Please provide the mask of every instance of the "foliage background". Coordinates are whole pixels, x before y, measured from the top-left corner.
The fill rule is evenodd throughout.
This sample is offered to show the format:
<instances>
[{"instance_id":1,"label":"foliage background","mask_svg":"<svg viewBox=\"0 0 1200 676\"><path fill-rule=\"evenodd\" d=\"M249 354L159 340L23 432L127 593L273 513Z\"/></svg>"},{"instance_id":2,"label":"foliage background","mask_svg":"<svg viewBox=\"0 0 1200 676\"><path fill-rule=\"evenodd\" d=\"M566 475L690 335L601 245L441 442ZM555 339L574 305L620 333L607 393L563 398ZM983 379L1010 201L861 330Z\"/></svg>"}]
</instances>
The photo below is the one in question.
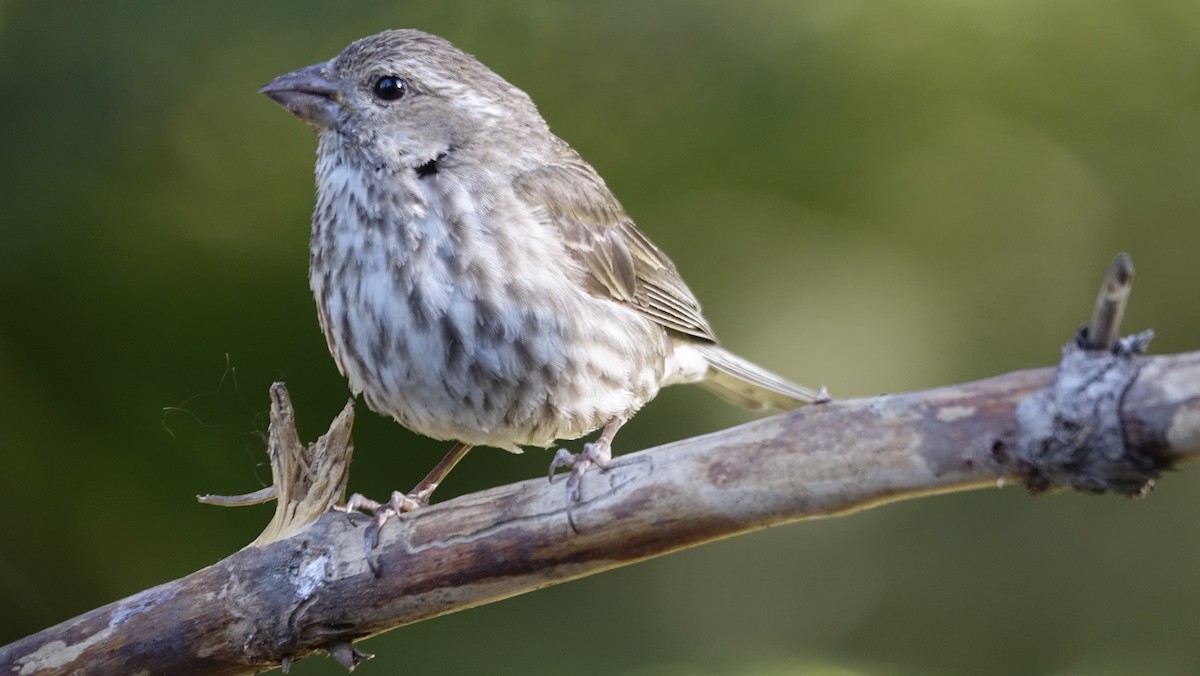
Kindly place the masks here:
<instances>
[{"instance_id":1,"label":"foliage background","mask_svg":"<svg viewBox=\"0 0 1200 676\"><path fill-rule=\"evenodd\" d=\"M595 3L541 2L207 2L11 0L0 12L0 644L218 560L254 537L272 508L225 510L197 505L195 493L250 491L269 479L263 444L268 383L287 380L307 439L320 433L348 396L318 332L305 278L314 137L255 89L277 74L330 57L351 40L388 27L414 26L446 36L531 94L555 130L594 163L641 226L676 259L727 346L775 370L845 397L924 388L1055 362L1059 347L1086 316L1103 269L1118 249L1132 252L1139 271L1126 329L1156 328L1160 354L1200 348L1200 268L1200 5L1193 0L951 0ZM750 535L393 632L364 644L379 656L363 673L626 674L1182 674L1200 671L1194 631L1200 599L1200 472L1171 474L1144 502L1070 495L1034 500L1015 489L934 498ZM353 488L373 496L413 484L445 449L360 409ZM622 431L618 445L629 451L727 426L749 417L692 388L672 388ZM442 497L542 474L549 453L474 452L440 492ZM343 673L318 657L295 665L297 674Z\"/></svg>"}]
</instances>

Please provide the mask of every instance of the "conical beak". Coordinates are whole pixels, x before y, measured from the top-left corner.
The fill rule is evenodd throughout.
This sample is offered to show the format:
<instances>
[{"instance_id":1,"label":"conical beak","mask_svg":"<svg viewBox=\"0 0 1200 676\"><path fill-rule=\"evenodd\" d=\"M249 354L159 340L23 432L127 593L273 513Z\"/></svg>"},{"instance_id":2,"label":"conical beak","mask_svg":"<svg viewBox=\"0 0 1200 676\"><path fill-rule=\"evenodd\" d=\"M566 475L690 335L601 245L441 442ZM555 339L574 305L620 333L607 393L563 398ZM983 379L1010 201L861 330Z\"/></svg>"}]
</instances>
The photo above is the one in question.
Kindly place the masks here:
<instances>
[{"instance_id":1,"label":"conical beak","mask_svg":"<svg viewBox=\"0 0 1200 676\"><path fill-rule=\"evenodd\" d=\"M341 105L339 92L335 83L328 78L328 62L324 62L277 77L258 90L267 95L294 115L314 126L328 128L335 124Z\"/></svg>"}]
</instances>

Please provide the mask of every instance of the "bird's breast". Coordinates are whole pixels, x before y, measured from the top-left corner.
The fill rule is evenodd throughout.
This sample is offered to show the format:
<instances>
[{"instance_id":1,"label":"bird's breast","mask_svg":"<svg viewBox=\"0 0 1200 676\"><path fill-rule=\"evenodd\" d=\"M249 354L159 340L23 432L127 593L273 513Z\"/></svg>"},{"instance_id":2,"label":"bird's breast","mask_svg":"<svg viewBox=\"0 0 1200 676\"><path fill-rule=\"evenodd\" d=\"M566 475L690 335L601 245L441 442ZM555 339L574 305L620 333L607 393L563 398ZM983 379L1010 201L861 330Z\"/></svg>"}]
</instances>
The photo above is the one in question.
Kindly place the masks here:
<instances>
[{"instance_id":1,"label":"bird's breast","mask_svg":"<svg viewBox=\"0 0 1200 676\"><path fill-rule=\"evenodd\" d=\"M612 418L630 415L657 392L669 343L663 330L629 309L585 293L556 233L505 191L474 188L441 174L419 180L415 175L392 176L388 182L340 164L319 177L318 202L314 212L310 278L329 349L356 393L361 391L370 407L427 436L512 449L523 444L544 446L594 430Z\"/></svg>"}]
</instances>

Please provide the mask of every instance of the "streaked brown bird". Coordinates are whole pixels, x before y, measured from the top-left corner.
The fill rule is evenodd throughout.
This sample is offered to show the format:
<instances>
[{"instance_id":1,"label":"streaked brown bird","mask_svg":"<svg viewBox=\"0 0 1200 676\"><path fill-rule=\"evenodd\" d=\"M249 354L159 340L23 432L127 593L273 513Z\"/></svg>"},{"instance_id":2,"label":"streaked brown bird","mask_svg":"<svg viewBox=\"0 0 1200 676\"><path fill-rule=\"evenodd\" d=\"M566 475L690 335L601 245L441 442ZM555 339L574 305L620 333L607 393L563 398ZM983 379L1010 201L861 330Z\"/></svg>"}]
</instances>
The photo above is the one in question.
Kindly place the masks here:
<instances>
[{"instance_id":1,"label":"streaked brown bird","mask_svg":"<svg viewBox=\"0 0 1200 676\"><path fill-rule=\"evenodd\" d=\"M666 385L693 382L740 406L786 410L814 400L813 394L723 349L672 262L637 228L595 170L550 130L528 95L442 38L414 30L391 30L356 41L335 58L276 78L260 90L318 131L317 198L312 221L310 279L327 345L355 395L361 393L370 408L425 436L457 442L445 459L408 495L397 492L383 505L356 494L347 507L374 511L368 549L387 518L427 503L437 485L472 446L491 446L518 453L523 445L545 447L603 429L578 455L559 449L549 471L569 466L568 505L577 500L584 470L609 461L615 432Z\"/></svg>"}]
</instances>

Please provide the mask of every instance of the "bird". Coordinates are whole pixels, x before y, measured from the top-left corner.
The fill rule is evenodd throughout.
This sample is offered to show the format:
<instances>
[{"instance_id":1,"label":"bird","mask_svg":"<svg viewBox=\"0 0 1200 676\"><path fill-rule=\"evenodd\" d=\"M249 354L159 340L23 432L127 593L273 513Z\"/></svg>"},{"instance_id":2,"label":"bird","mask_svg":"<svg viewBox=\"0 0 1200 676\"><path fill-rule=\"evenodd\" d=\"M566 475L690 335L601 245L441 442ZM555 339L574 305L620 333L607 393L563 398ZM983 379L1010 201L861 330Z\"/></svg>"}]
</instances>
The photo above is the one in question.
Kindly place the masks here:
<instances>
[{"instance_id":1,"label":"bird","mask_svg":"<svg viewBox=\"0 0 1200 676\"><path fill-rule=\"evenodd\" d=\"M279 76L259 90L317 131L316 197L311 226L309 281L328 348L355 397L361 394L369 408L422 435L455 443L449 453L414 489L381 503L355 493L344 508L374 514L366 545L370 552L385 521L427 504L434 490L471 447L486 446L519 453L526 446L547 448L601 430L578 454L558 448L548 469L551 481L559 468L568 468L567 505L578 502L585 471L609 464L616 432L666 385L692 382L744 408L789 410L818 399L816 394L721 348L696 299L667 255L641 232L595 169L551 130L528 95L443 38L413 29L396 29L361 38L329 60Z\"/></svg>"}]
</instances>

